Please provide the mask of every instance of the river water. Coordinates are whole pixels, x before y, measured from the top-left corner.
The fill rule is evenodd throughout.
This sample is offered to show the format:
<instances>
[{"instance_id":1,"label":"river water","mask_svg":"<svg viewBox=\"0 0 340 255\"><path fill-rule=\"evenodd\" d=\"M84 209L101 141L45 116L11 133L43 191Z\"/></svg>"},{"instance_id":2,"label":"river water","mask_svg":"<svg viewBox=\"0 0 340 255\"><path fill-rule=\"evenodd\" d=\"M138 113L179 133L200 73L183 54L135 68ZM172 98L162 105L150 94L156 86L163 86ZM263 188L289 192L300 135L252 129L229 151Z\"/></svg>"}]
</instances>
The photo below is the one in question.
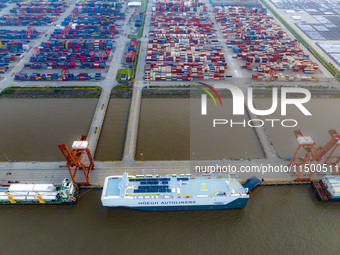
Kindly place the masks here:
<instances>
[{"instance_id":1,"label":"river water","mask_svg":"<svg viewBox=\"0 0 340 255\"><path fill-rule=\"evenodd\" d=\"M212 211L154 212L145 212L119 208L103 208L100 201L101 191L95 190L89 191L82 191L78 204L74 206L44 207L2 207L0 211L0 225L2 230L0 234L0 254L152 254L337 254L340 247L339 239L340 233L339 223L340 211L340 203L323 203L316 200L309 186L262 187L249 201L245 209L239 209Z\"/></svg>"},{"instance_id":2,"label":"river water","mask_svg":"<svg viewBox=\"0 0 340 255\"><path fill-rule=\"evenodd\" d=\"M83 134L87 136L98 99L2 99L0 101L0 161L12 160L25 161L50 161L65 160L57 146L59 144L65 143L68 147L72 146L73 141L78 140Z\"/></svg>"},{"instance_id":3,"label":"river water","mask_svg":"<svg viewBox=\"0 0 340 255\"><path fill-rule=\"evenodd\" d=\"M253 128L231 128L226 125L218 126L212 130L212 118L219 118L231 119L232 100L228 98L223 98L223 108L213 106L212 100L208 101L208 116L199 116L199 99L157 99L143 98L141 108L137 146L136 159L149 160L213 159L228 158L262 158L264 155L256 134ZM12 160L27 161L48 161L63 160L62 155L58 149L57 144L64 143L70 147L74 140L78 140L81 134L87 134L95 109L97 99L0 99L0 161ZM338 110L340 106L340 99L327 99L313 98L306 105L307 109L312 113L312 117L304 116L297 108L288 108L288 114L285 119L295 119L299 122L297 128L284 128L280 125L276 125L272 129L267 122L265 127L274 146L278 153L284 157L292 156L298 146L293 131L299 127L305 135L310 135L319 145L325 145L330 138L328 130L332 128L340 130L340 124ZM114 98L110 102L95 156L95 160L120 160L123 152L130 104L130 99L122 99ZM271 99L263 98L255 98L256 108L265 109L271 104ZM280 115L280 107L276 112L267 118L283 119Z\"/></svg>"},{"instance_id":4,"label":"river water","mask_svg":"<svg viewBox=\"0 0 340 255\"><path fill-rule=\"evenodd\" d=\"M271 122L266 122L265 126L271 140L277 152L283 157L292 157L298 146L296 138L293 132L296 129L300 129L305 136L311 136L312 138L318 145L323 146L327 144L331 137L327 130L335 129L340 132L340 117L339 113L340 105L340 99L332 98L324 99L326 98L312 98L308 103L304 104L312 116L306 116L294 106L288 106L287 111L287 116L282 117L280 114L281 109L279 105L278 108L271 116L262 117L262 119L295 119L298 123L296 127L289 128L283 127L279 124L277 124L273 127L271 126ZM256 107L260 109L269 109L272 102L272 99L257 99L255 101ZM286 123L290 125L291 123Z\"/></svg>"},{"instance_id":5,"label":"river water","mask_svg":"<svg viewBox=\"0 0 340 255\"><path fill-rule=\"evenodd\" d=\"M105 119L98 144L95 156L95 160L110 161L117 160L121 160L123 153L129 112L131 99L123 98L115 98L110 100Z\"/></svg>"},{"instance_id":6,"label":"river water","mask_svg":"<svg viewBox=\"0 0 340 255\"><path fill-rule=\"evenodd\" d=\"M215 118L223 118L228 119L232 118L232 99L228 98L222 98L224 108L212 108L214 104L210 101L208 107L215 110L210 112L209 116L205 117L200 116L200 99L157 99L143 98L142 100L136 158L146 160L163 160L200 159L204 160L209 159L234 158L263 158L264 154L254 129L249 127L241 128L212 127L212 120ZM248 115L245 119L249 120Z\"/></svg>"}]
</instances>

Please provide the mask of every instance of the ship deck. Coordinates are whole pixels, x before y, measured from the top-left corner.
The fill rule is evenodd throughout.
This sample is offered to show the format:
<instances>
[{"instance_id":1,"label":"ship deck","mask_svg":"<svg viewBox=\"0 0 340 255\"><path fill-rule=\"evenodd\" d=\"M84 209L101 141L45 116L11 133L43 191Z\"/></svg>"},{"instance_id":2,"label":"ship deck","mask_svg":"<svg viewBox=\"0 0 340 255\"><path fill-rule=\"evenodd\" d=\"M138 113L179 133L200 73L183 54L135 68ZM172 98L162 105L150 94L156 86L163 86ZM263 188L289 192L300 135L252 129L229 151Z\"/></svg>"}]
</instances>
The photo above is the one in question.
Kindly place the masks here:
<instances>
[{"instance_id":1,"label":"ship deck","mask_svg":"<svg viewBox=\"0 0 340 255\"><path fill-rule=\"evenodd\" d=\"M159 197L164 196L169 197L176 196L180 196L188 198L197 197L211 197L216 193L235 194L246 193L245 189L239 184L232 179L203 178L185 177L157 177L131 178L125 179L121 177L117 178L112 177L108 180L106 192L105 196L119 196L122 198L126 196L135 197L155 196Z\"/></svg>"}]
</instances>

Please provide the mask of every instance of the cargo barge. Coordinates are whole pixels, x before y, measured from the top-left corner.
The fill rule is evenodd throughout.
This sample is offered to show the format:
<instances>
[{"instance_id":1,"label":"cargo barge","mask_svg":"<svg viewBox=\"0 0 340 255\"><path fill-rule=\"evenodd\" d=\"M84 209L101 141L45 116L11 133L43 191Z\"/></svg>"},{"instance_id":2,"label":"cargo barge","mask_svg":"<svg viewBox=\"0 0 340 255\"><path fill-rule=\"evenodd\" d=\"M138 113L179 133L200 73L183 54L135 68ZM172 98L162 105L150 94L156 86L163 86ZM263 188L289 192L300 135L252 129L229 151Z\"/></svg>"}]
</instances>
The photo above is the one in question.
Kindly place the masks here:
<instances>
[{"instance_id":1,"label":"cargo barge","mask_svg":"<svg viewBox=\"0 0 340 255\"><path fill-rule=\"evenodd\" d=\"M139 177L129 175L125 172L123 176L110 176L105 178L101 200L104 207L122 207L148 211L168 211L191 210L205 210L220 209L243 208L245 207L249 198L248 189L241 185L236 179L230 178L225 179L205 177L177 176L167 176L159 177L155 175Z\"/></svg>"},{"instance_id":2,"label":"cargo barge","mask_svg":"<svg viewBox=\"0 0 340 255\"><path fill-rule=\"evenodd\" d=\"M319 181L312 181L311 184L312 189L318 200L323 201L340 201L340 177L338 176L325 176Z\"/></svg>"},{"instance_id":3,"label":"cargo barge","mask_svg":"<svg viewBox=\"0 0 340 255\"><path fill-rule=\"evenodd\" d=\"M73 182L68 179L64 179L62 185L46 184L27 184L13 183L7 186L0 186L0 206L9 205L53 205L72 204L76 204L79 194L79 188Z\"/></svg>"}]
</instances>

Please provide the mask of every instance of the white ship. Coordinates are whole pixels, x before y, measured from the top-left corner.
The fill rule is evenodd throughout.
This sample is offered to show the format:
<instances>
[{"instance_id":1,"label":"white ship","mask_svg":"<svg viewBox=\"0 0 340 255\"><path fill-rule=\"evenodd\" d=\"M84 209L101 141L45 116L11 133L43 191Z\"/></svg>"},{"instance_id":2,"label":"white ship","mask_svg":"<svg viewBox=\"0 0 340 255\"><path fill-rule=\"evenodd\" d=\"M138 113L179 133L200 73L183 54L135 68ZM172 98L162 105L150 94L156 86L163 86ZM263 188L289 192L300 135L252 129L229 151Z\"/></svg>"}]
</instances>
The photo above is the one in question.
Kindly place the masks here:
<instances>
[{"instance_id":1,"label":"white ship","mask_svg":"<svg viewBox=\"0 0 340 255\"><path fill-rule=\"evenodd\" d=\"M184 176L144 177L129 176L127 172L122 176L112 176L106 177L101 198L103 206L110 207L126 207L140 210L155 211L190 210L203 210L218 209L241 208L245 207L249 198L248 188L243 187L235 178L221 178L199 177Z\"/></svg>"}]
</instances>

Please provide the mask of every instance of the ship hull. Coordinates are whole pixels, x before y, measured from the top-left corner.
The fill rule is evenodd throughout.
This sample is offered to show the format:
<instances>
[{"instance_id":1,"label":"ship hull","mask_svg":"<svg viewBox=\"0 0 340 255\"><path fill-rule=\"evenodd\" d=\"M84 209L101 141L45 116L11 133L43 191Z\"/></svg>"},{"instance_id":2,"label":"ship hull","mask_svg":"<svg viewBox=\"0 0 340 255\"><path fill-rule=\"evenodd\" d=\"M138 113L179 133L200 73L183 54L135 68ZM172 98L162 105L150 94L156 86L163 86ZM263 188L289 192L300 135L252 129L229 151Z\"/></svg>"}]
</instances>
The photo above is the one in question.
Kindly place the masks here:
<instances>
[{"instance_id":1,"label":"ship hull","mask_svg":"<svg viewBox=\"0 0 340 255\"><path fill-rule=\"evenodd\" d=\"M248 198L239 198L227 204L221 205L222 204L214 205L205 205L177 206L139 206L135 207L125 206L117 206L119 207L145 211L188 211L193 210L191 211L198 210L212 210L233 209L240 209L245 207L248 201Z\"/></svg>"},{"instance_id":2,"label":"ship hull","mask_svg":"<svg viewBox=\"0 0 340 255\"><path fill-rule=\"evenodd\" d=\"M34 202L30 203L29 202L21 203L16 203L4 202L0 202L0 206L51 206L66 205L70 205L78 203L76 202L78 201L73 201L71 202L59 202L41 203Z\"/></svg>"}]
</instances>

